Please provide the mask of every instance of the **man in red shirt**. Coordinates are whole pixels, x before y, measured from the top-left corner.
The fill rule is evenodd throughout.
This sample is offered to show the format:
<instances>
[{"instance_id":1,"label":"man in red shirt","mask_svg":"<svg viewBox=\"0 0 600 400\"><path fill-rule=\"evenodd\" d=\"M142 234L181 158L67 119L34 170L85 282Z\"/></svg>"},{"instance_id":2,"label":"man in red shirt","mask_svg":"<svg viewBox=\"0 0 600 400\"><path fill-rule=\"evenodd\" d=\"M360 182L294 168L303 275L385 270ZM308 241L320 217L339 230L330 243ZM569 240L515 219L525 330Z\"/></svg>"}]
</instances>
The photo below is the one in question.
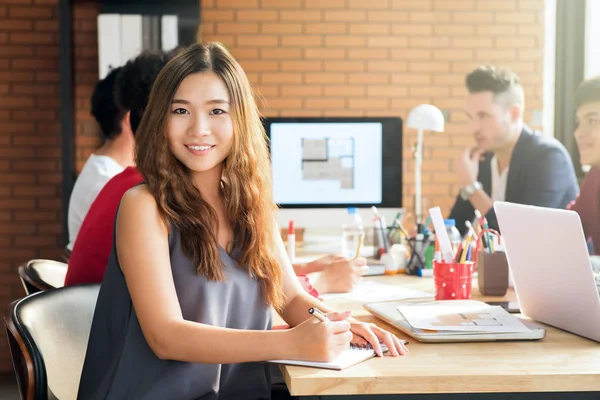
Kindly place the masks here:
<instances>
[{"instance_id":1,"label":"man in red shirt","mask_svg":"<svg viewBox=\"0 0 600 400\"><path fill-rule=\"evenodd\" d=\"M574 134L578 145L581 164L593 167L587 174L581 188L580 193L577 198L569 207L580 215L582 224L586 238L593 243L593 254L600 255L600 76L582 82L578 88L575 97L577 120L577 128Z\"/></svg>"},{"instance_id":2,"label":"man in red shirt","mask_svg":"<svg viewBox=\"0 0 600 400\"><path fill-rule=\"evenodd\" d=\"M83 283L102 282L112 247L113 241L114 219L122 197L127 190L143 181L141 174L133 167L129 167L114 177L103 187L90 208L82 224L69 259L67 274L65 280L65 286ZM141 121L143 111L147 103L153 83L161 69L169 60L171 55L163 52L144 52L126 63L116 78L115 89L117 104L122 110L129 113L129 121L134 135Z\"/></svg>"}]
</instances>

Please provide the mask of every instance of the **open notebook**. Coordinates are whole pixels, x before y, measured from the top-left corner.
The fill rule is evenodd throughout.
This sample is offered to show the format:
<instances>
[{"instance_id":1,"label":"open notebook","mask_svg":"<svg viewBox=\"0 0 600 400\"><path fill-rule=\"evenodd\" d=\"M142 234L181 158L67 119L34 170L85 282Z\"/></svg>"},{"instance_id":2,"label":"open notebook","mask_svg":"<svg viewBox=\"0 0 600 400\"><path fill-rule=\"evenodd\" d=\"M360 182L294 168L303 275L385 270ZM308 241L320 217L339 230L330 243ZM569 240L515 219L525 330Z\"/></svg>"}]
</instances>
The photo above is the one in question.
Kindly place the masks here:
<instances>
[{"instance_id":1,"label":"open notebook","mask_svg":"<svg viewBox=\"0 0 600 400\"><path fill-rule=\"evenodd\" d=\"M363 348L356 346L352 346L345 351L333 361L329 362L317 362L297 360L272 360L268 362L291 365L337 370L342 370L360 363L376 356L375 351L371 348ZM382 344L382 351L387 353L388 349L385 344Z\"/></svg>"}]
</instances>

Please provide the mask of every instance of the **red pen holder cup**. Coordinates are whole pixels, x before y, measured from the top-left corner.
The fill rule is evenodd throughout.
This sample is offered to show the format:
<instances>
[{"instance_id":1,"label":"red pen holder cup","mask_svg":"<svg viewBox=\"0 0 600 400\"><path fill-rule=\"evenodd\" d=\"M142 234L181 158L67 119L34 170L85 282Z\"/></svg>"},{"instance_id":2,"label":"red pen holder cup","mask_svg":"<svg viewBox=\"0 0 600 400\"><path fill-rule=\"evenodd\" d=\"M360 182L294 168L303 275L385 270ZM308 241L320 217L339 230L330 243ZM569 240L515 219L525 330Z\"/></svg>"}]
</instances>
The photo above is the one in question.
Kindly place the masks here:
<instances>
[{"instance_id":1,"label":"red pen holder cup","mask_svg":"<svg viewBox=\"0 0 600 400\"><path fill-rule=\"evenodd\" d=\"M433 266L433 273L435 289L435 300L449 300L470 299L472 290L473 262L459 263L447 263L434 261Z\"/></svg>"}]
</instances>

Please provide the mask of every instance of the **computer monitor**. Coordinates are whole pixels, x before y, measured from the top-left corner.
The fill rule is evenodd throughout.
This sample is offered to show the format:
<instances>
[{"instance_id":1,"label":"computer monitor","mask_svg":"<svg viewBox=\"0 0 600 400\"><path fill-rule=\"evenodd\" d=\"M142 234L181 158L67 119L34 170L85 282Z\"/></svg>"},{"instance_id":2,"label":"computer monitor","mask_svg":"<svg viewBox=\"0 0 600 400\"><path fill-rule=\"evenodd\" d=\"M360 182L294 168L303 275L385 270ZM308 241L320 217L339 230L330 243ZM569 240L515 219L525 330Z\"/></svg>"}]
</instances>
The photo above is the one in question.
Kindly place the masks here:
<instances>
[{"instance_id":1,"label":"computer monitor","mask_svg":"<svg viewBox=\"0 0 600 400\"><path fill-rule=\"evenodd\" d=\"M264 122L269 141L272 165L274 201L281 207L278 213L278 221L281 226L286 226L289 220L294 220L297 226L308 228L330 228L339 229L345 218L347 207L358 207L365 225L369 225L372 218L371 206L377 207L390 224L402 205L402 118L378 117L324 117L320 118L266 118Z\"/></svg>"}]
</instances>

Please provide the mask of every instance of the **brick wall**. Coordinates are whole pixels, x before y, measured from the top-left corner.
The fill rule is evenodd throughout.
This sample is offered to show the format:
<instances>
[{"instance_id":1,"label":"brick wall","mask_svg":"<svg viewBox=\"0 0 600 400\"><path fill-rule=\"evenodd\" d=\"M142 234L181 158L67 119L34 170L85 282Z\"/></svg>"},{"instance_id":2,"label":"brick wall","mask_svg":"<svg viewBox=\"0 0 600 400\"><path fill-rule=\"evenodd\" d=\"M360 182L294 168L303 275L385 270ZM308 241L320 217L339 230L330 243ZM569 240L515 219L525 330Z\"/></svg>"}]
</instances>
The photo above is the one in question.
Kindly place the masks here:
<instances>
[{"instance_id":1,"label":"brick wall","mask_svg":"<svg viewBox=\"0 0 600 400\"><path fill-rule=\"evenodd\" d=\"M527 105L526 121L530 121L531 111L542 109L543 36L544 0L246 0L201 0L202 41L222 41L244 67L251 81L267 101L262 111L268 116L406 116L411 108L422 103L430 103L450 112L450 119L443 134L426 134L423 170L423 193L426 207L437 205L448 211L458 190L455 175L451 172L453 158L466 146L473 145L462 109L465 94L464 75L480 63L491 62L507 66L518 72L524 82ZM412 210L414 191L414 173L411 148L417 138L415 132L404 130L404 205Z\"/></svg>"},{"instance_id":2,"label":"brick wall","mask_svg":"<svg viewBox=\"0 0 600 400\"><path fill-rule=\"evenodd\" d=\"M95 86L98 81L98 50L97 27L97 17L99 13L99 4L91 2L81 2L76 4L73 12L74 74L75 118L75 168L78 175L89 155L98 149L102 143L100 129L95 120L90 114L91 106L90 100Z\"/></svg>"},{"instance_id":3,"label":"brick wall","mask_svg":"<svg viewBox=\"0 0 600 400\"><path fill-rule=\"evenodd\" d=\"M60 181L60 153L58 39L58 2L51 0L0 0L0 233L0 309L2 313L10 302L25 295L17 274L17 265L31 258L57 258L60 254ZM0 340L0 371L11 371L12 367L6 340Z\"/></svg>"}]
</instances>

